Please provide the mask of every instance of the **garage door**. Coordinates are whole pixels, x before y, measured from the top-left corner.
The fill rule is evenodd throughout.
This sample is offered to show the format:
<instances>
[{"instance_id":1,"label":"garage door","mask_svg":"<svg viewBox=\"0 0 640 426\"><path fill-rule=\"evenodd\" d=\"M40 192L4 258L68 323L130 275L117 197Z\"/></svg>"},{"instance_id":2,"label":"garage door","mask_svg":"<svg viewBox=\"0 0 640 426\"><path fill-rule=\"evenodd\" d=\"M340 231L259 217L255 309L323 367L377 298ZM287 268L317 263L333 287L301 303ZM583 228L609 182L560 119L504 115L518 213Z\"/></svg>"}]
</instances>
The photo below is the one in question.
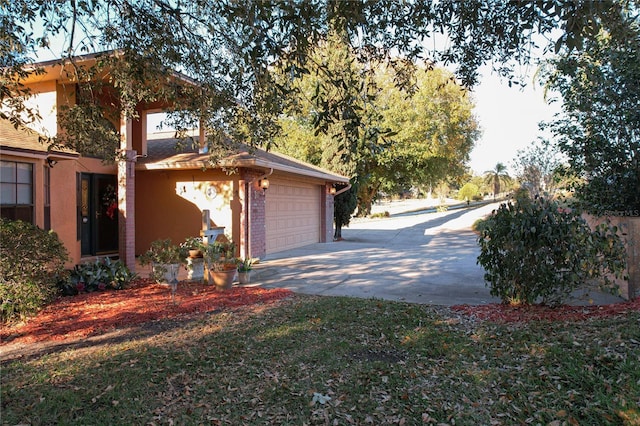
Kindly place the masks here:
<instances>
[{"instance_id":1,"label":"garage door","mask_svg":"<svg viewBox=\"0 0 640 426\"><path fill-rule=\"evenodd\" d=\"M278 180L273 179L266 195L266 252L269 254L315 243L320 242L320 186L292 181Z\"/></svg>"}]
</instances>

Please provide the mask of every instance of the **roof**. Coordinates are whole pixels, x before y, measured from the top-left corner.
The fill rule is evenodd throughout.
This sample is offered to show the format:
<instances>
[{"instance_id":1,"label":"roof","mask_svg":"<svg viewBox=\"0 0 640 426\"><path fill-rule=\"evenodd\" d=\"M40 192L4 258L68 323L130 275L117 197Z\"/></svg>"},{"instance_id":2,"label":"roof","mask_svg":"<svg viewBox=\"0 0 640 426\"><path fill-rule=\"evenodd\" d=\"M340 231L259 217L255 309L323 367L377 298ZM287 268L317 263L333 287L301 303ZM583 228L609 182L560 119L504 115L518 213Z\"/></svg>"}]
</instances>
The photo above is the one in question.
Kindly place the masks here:
<instances>
[{"instance_id":1,"label":"roof","mask_svg":"<svg viewBox=\"0 0 640 426\"><path fill-rule=\"evenodd\" d=\"M50 60L31 63L26 65L25 69L29 75L21 77L21 83L26 84L53 80L58 81L76 81L76 68L81 67L93 67L101 57L117 57L122 56L122 50L108 50L88 54L75 56L72 58L61 58ZM175 70L167 70L174 79L189 85L198 86L199 83L187 75ZM106 78L105 74L102 78Z\"/></svg>"},{"instance_id":2,"label":"roof","mask_svg":"<svg viewBox=\"0 0 640 426\"><path fill-rule=\"evenodd\" d=\"M25 155L46 158L70 159L80 157L76 151L61 149L49 149L47 144L40 141L41 136L36 131L26 128L20 128L16 129L12 123L5 119L0 119L0 151L6 154L10 153L16 155Z\"/></svg>"},{"instance_id":3,"label":"roof","mask_svg":"<svg viewBox=\"0 0 640 426\"><path fill-rule=\"evenodd\" d=\"M348 183L349 178L284 155L257 148L250 148L240 145L238 152L223 159L219 162L219 167L241 167L280 171L333 182ZM172 169L200 169L210 166L208 153L200 153L193 146L185 146L182 150L177 150L178 139L171 137L171 132L148 134L147 149L147 156L138 160L137 169L145 170ZM199 137L195 137L196 142Z\"/></svg>"}]
</instances>

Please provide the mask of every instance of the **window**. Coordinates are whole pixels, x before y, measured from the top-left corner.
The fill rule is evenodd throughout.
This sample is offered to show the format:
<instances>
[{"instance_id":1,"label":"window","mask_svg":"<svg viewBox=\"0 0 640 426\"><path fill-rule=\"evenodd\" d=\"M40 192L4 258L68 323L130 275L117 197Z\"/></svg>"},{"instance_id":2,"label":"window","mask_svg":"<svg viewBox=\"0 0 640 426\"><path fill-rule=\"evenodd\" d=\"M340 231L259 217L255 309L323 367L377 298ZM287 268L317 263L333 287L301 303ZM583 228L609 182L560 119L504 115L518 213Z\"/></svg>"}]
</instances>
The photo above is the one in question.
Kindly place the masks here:
<instances>
[{"instance_id":1,"label":"window","mask_svg":"<svg viewBox=\"0 0 640 426\"><path fill-rule=\"evenodd\" d=\"M0 161L0 216L13 220L22 220L30 223L34 223L33 188L33 164L8 161Z\"/></svg>"}]
</instances>

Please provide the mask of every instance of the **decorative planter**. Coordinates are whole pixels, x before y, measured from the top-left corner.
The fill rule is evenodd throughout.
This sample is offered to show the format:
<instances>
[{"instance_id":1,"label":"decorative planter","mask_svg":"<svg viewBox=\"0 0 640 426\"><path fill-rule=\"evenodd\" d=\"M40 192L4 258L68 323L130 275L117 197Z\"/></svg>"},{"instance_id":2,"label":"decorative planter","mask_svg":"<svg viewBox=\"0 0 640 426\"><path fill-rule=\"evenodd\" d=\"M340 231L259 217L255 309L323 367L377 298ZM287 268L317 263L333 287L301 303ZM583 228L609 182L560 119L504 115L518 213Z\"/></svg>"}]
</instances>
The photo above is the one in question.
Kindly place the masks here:
<instances>
[{"instance_id":1,"label":"decorative planter","mask_svg":"<svg viewBox=\"0 0 640 426\"><path fill-rule=\"evenodd\" d=\"M239 284L249 284L250 282L250 271L242 272L238 271L238 278Z\"/></svg>"},{"instance_id":2,"label":"decorative planter","mask_svg":"<svg viewBox=\"0 0 640 426\"><path fill-rule=\"evenodd\" d=\"M187 258L187 279L194 281L202 281L204 278L204 258L193 258L189 257L191 258Z\"/></svg>"},{"instance_id":3,"label":"decorative planter","mask_svg":"<svg viewBox=\"0 0 640 426\"><path fill-rule=\"evenodd\" d=\"M198 258L203 258L203 252L200 250L195 249L191 249L187 252L189 253L189 258L195 259Z\"/></svg>"},{"instance_id":4,"label":"decorative planter","mask_svg":"<svg viewBox=\"0 0 640 426\"><path fill-rule=\"evenodd\" d=\"M224 270L222 271L217 271L212 269L210 272L210 276L212 280L218 289L223 290L232 288L233 281L235 277L236 271L235 269Z\"/></svg>"},{"instance_id":5,"label":"decorative planter","mask_svg":"<svg viewBox=\"0 0 640 426\"><path fill-rule=\"evenodd\" d=\"M163 283L167 284L177 280L180 265L179 263L171 264L166 264L154 263L152 266L153 276L157 283Z\"/></svg>"}]
</instances>

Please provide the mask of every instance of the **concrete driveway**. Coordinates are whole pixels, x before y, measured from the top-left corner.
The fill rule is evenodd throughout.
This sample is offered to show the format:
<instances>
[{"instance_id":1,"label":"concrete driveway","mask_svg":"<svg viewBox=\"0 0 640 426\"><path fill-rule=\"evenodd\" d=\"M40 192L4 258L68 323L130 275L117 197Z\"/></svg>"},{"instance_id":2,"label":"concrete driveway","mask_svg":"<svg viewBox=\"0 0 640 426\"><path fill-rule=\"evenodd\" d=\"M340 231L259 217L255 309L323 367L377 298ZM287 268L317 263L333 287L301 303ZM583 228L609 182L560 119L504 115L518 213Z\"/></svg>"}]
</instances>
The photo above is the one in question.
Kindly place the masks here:
<instances>
[{"instance_id":1,"label":"concrete driveway","mask_svg":"<svg viewBox=\"0 0 640 426\"><path fill-rule=\"evenodd\" d=\"M266 288L287 288L297 293L337 296L348 296L405 301L415 303L446 305L469 304L483 304L500 301L490 295L483 278L483 269L476 264L479 248L476 241L477 237L470 229L474 221L490 213L499 204L490 204L485 206L459 209L440 213L405 213L382 219L356 221L343 230L343 241L316 244L280 253L261 262L253 272L252 281Z\"/></svg>"}]
</instances>

